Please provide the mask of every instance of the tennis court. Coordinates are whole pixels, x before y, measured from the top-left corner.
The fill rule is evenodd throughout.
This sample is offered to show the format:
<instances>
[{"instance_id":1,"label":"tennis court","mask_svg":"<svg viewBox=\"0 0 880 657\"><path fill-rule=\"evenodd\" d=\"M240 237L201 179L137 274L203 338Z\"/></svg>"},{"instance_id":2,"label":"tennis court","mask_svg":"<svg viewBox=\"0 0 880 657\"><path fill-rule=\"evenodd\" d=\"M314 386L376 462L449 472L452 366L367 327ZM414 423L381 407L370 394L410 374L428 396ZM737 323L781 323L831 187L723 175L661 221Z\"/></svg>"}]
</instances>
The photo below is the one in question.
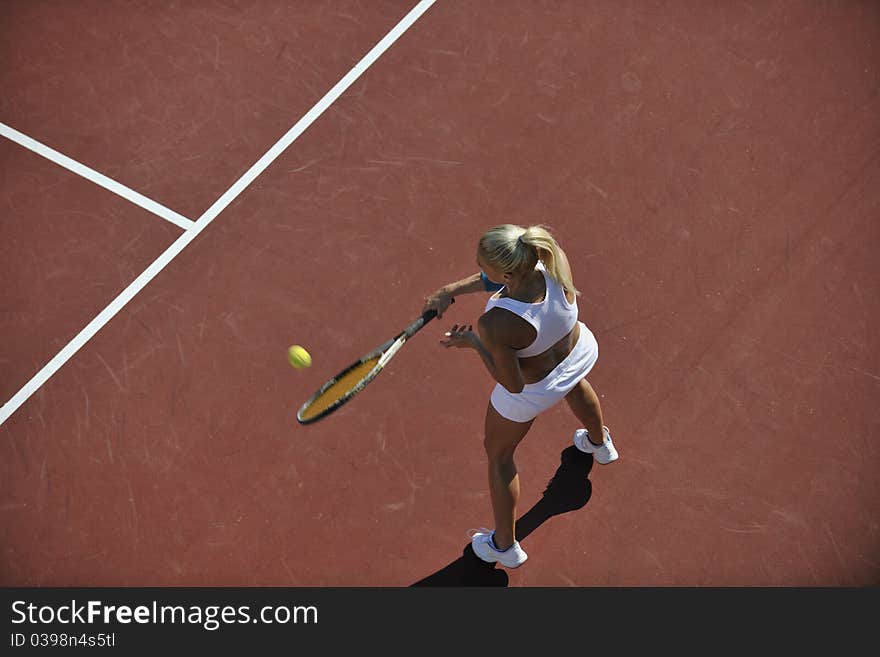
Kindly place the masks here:
<instances>
[{"instance_id":1,"label":"tennis court","mask_svg":"<svg viewBox=\"0 0 880 657\"><path fill-rule=\"evenodd\" d=\"M880 450L878 309L880 226L880 6L870 1L619 2L344 0L325 3L252 0L184 3L8 0L0 6L0 404L0 582L5 586L408 586L418 584L545 586L861 586L880 584ZM522 488L518 534L530 560L516 571L486 566L467 553L467 529L492 524L481 437L491 379L473 353L439 347L443 331L454 322L476 322L486 298L462 296L443 318L426 326L355 400L313 426L298 425L295 411L326 379L418 317L427 293L474 272L475 241L488 226L548 223L571 260L581 313L599 341L600 359L590 376L621 456L604 467L570 447L576 421L563 403L540 417L516 453ZM309 369L292 370L285 351L297 342L314 357Z\"/></svg>"}]
</instances>

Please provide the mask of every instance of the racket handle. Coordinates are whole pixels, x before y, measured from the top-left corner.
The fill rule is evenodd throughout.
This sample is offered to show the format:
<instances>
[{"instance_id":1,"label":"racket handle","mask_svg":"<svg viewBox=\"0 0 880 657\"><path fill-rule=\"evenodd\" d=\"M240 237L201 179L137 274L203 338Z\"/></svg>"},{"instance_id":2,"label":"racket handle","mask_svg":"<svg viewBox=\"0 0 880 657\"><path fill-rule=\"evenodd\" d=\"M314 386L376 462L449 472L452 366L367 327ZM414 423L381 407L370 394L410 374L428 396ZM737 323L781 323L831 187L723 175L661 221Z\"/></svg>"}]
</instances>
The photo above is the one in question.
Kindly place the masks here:
<instances>
[{"instance_id":1,"label":"racket handle","mask_svg":"<svg viewBox=\"0 0 880 657\"><path fill-rule=\"evenodd\" d=\"M417 320L410 325L404 332L408 338L413 336L418 331L426 324L437 317L438 313L435 309L427 311ZM453 298L450 305L455 303L455 299Z\"/></svg>"}]
</instances>

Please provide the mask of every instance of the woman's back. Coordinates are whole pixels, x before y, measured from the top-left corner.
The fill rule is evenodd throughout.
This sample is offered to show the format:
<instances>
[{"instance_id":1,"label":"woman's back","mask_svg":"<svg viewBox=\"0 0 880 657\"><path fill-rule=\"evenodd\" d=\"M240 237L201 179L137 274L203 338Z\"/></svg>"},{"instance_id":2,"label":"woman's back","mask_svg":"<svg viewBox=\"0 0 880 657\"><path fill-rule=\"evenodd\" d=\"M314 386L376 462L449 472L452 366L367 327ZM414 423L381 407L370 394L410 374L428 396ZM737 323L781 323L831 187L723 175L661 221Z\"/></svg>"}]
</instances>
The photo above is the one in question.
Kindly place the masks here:
<instances>
[{"instance_id":1,"label":"woman's back","mask_svg":"<svg viewBox=\"0 0 880 657\"><path fill-rule=\"evenodd\" d=\"M485 312L494 315L494 321L503 326L503 334L508 337L510 347L516 350L525 383L539 382L567 357L579 338L578 310L575 292L566 292L561 284L549 275L540 260L535 269L541 272L543 281L536 279L536 283L544 283L535 286L531 293L513 299L505 288L493 295L487 302Z\"/></svg>"}]
</instances>

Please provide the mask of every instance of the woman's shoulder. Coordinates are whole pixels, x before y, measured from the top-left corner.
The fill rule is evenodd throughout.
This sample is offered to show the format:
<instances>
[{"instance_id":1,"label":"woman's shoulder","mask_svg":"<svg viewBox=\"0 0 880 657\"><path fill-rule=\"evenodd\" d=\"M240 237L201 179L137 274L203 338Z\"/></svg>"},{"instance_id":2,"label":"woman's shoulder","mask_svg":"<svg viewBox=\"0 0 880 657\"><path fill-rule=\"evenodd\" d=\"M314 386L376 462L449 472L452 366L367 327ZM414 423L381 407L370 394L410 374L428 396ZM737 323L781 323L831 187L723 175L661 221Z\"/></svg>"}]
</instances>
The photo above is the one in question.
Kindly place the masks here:
<instances>
[{"instance_id":1,"label":"woman's shoulder","mask_svg":"<svg viewBox=\"0 0 880 657\"><path fill-rule=\"evenodd\" d=\"M486 310L478 319L478 325L483 329L491 332L495 334L505 334L512 328L516 327L519 321L523 321L521 317L509 309L501 306L494 306Z\"/></svg>"},{"instance_id":2,"label":"woman's shoulder","mask_svg":"<svg viewBox=\"0 0 880 657\"><path fill-rule=\"evenodd\" d=\"M479 323L486 326L502 326L509 323L518 316L508 309L501 306L493 306L486 308L485 312L479 318Z\"/></svg>"}]
</instances>

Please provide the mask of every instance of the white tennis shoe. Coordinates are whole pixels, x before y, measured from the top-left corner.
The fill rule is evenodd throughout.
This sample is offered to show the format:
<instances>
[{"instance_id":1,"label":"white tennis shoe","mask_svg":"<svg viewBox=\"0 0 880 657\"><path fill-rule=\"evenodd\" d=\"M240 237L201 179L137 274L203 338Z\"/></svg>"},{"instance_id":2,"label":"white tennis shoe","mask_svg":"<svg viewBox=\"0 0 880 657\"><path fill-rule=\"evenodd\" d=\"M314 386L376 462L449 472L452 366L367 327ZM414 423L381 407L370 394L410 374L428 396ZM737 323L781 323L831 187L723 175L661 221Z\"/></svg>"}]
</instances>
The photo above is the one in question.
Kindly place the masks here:
<instances>
[{"instance_id":1,"label":"white tennis shoe","mask_svg":"<svg viewBox=\"0 0 880 657\"><path fill-rule=\"evenodd\" d=\"M573 440L576 447L581 451L586 453L593 454L595 460L601 464L608 464L618 459L618 453L613 443L608 426L603 426L603 444L600 446L594 445L589 439L589 435L587 429L578 429L574 434Z\"/></svg>"},{"instance_id":2,"label":"white tennis shoe","mask_svg":"<svg viewBox=\"0 0 880 657\"><path fill-rule=\"evenodd\" d=\"M475 530L469 530L472 540L472 548L479 558L490 563L498 562L508 568L516 568L522 565L527 559L528 555L520 546L519 541L514 541L513 545L504 550L499 550L494 546L493 537L495 532L482 528Z\"/></svg>"}]
</instances>

